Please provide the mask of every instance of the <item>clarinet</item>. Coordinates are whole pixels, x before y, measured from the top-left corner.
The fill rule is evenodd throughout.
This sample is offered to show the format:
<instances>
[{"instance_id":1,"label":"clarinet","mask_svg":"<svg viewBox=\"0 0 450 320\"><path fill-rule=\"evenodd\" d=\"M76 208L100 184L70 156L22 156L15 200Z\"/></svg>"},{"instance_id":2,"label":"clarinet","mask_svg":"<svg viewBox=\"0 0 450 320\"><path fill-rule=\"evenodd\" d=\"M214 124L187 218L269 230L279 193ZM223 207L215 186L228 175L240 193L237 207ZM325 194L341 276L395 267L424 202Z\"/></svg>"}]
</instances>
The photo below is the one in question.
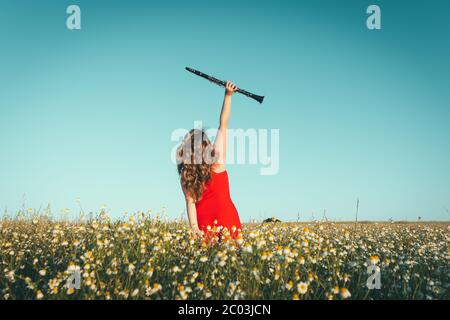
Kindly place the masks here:
<instances>
[{"instance_id":1,"label":"clarinet","mask_svg":"<svg viewBox=\"0 0 450 320\"><path fill-rule=\"evenodd\" d=\"M187 67L186 66L186 70L196 75L206 79L217 85L224 87L226 86L226 82L218 79L212 76L206 74L194 69ZM237 92L242 94L257 101L262 104L263 100L264 100L264 96L260 96L239 88L235 92Z\"/></svg>"}]
</instances>

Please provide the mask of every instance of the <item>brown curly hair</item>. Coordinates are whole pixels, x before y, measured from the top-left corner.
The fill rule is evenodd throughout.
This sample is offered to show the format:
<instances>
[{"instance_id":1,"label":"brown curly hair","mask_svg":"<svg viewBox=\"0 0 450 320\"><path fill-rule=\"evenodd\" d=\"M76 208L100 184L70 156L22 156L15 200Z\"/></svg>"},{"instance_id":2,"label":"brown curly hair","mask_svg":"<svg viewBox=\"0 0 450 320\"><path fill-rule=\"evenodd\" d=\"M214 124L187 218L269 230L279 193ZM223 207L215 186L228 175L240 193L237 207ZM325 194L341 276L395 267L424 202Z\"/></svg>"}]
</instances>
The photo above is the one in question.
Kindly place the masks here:
<instances>
[{"instance_id":1,"label":"brown curly hair","mask_svg":"<svg viewBox=\"0 0 450 320\"><path fill-rule=\"evenodd\" d=\"M199 201L204 191L206 185L211 179L212 171L212 167L217 160L214 148L204 130L192 129L184 138L177 151L177 168L180 176L181 184L186 193L195 201Z\"/></svg>"}]
</instances>

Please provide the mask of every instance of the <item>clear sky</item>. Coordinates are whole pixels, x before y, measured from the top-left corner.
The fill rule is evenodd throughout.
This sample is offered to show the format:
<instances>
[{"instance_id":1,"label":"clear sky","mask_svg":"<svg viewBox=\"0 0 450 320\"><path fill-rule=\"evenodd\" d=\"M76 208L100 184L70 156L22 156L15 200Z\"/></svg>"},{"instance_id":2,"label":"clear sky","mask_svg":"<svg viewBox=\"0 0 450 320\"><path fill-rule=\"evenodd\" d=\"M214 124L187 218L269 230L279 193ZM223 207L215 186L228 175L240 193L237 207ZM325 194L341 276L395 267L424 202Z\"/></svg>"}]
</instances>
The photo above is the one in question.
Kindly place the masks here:
<instances>
[{"instance_id":1,"label":"clear sky","mask_svg":"<svg viewBox=\"0 0 450 320\"><path fill-rule=\"evenodd\" d=\"M267 96L263 105L238 94L234 99L230 128L280 129L280 172L273 176L260 176L260 165L232 165L228 166L232 196L243 221L271 216L293 221L301 211L301 218L321 217L325 208L330 219L354 219L355 201L360 198L360 219L425 219L448 220L450 216L444 208L450 208L450 46L449 1L367 1L363 0L321 1L93 1L45 1L1 0L0 8L0 207L14 212L23 206L40 208L50 202L56 214L62 207L77 212L79 197L85 210L96 211L106 203L115 217L138 209L159 211L166 206L169 217L179 217L185 208L176 170L169 156L174 145L170 138L173 129L191 128L195 120L202 120L206 127L216 127L223 90L184 71L186 65L225 79L231 79L244 88ZM82 13L82 30L70 32L66 27L66 7L71 4L80 5ZM366 7L378 3L382 12L382 30L371 31L366 28Z\"/></svg>"}]
</instances>

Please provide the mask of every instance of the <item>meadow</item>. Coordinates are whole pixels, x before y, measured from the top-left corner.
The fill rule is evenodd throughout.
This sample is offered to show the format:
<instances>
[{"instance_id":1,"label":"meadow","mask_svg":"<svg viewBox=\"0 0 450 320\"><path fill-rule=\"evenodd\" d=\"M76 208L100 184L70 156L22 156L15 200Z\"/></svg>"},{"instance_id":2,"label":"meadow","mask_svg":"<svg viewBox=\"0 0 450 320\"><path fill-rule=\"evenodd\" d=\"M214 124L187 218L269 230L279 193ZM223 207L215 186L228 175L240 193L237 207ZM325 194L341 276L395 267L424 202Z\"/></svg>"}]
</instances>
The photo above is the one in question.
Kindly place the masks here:
<instances>
[{"instance_id":1,"label":"meadow","mask_svg":"<svg viewBox=\"0 0 450 320\"><path fill-rule=\"evenodd\" d=\"M114 222L104 213L94 220L64 221L53 221L47 217L7 218L0 219L0 299L391 299L449 299L449 223L347 223L325 222L245 224L241 236L234 240L226 237L220 242L193 238L184 222L166 220L145 211ZM380 276L381 289L367 289L368 269L372 264ZM74 288L72 281L74 273L80 276L80 286Z\"/></svg>"}]
</instances>

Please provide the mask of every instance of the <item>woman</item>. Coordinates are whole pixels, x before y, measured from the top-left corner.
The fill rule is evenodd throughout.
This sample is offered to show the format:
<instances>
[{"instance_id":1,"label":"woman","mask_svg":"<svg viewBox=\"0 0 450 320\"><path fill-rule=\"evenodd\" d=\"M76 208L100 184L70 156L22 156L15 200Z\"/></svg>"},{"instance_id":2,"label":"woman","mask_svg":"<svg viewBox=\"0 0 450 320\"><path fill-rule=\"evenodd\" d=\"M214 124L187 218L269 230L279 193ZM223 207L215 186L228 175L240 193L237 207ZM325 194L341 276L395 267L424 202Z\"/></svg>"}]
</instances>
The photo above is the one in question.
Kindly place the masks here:
<instances>
[{"instance_id":1,"label":"woman","mask_svg":"<svg viewBox=\"0 0 450 320\"><path fill-rule=\"evenodd\" d=\"M228 122L231 111L231 97L238 88L231 82L227 80L224 99L220 116L220 122L218 132L213 146L204 131L193 128L186 136L178 150L178 169L181 185L185 198L189 222L195 237L204 234L221 238L229 234L233 238L237 237L241 229L241 225L238 213L230 197L228 175L225 166Z\"/></svg>"}]
</instances>

